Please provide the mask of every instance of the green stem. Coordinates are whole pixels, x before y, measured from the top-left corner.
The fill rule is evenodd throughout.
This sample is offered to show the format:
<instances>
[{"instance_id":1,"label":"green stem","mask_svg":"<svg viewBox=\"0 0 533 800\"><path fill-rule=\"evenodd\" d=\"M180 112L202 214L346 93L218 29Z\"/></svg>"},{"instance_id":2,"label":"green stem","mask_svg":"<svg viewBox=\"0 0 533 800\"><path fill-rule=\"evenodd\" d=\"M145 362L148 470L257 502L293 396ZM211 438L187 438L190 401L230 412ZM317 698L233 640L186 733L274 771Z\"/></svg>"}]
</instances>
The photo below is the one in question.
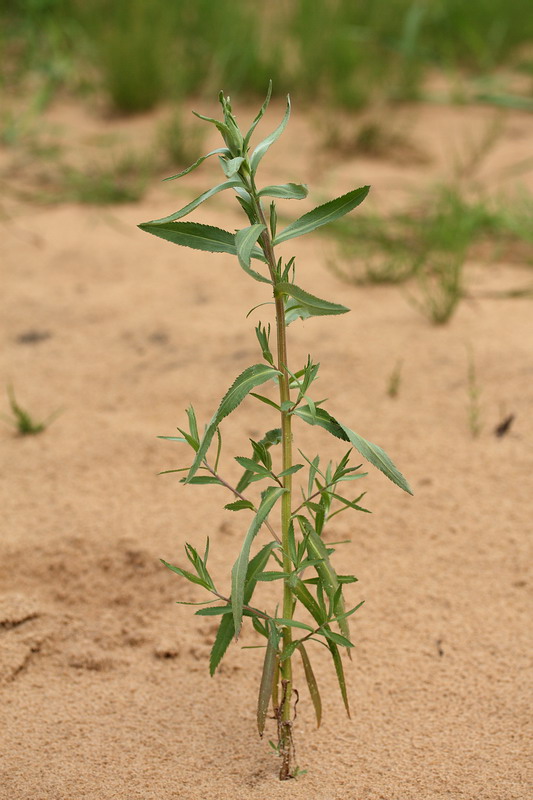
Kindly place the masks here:
<instances>
[{"instance_id":1,"label":"green stem","mask_svg":"<svg viewBox=\"0 0 533 800\"><path fill-rule=\"evenodd\" d=\"M281 758L280 781L292 778L292 766L291 761L293 749L292 740L291 700L292 694L292 664L290 656L282 662L280 671L282 706L279 710L279 750ZM280 374L279 383L280 406L291 401L290 397L285 314L283 298L274 293L277 340L277 361ZM286 490L281 499L281 528L282 538L283 568L286 573L293 571L289 553L289 532L291 517L292 495L292 474L283 475L283 486ZM258 219L266 228L260 238L267 261L275 292L276 276L276 262L270 233L261 204L252 179L251 186L251 193ZM282 470L288 470L292 465L292 445L291 416L289 412L281 410L282 447ZM285 578L283 596L283 618L292 620L293 612L293 595L287 579ZM283 650L290 646L292 639L291 627L285 626L283 630Z\"/></svg>"}]
</instances>

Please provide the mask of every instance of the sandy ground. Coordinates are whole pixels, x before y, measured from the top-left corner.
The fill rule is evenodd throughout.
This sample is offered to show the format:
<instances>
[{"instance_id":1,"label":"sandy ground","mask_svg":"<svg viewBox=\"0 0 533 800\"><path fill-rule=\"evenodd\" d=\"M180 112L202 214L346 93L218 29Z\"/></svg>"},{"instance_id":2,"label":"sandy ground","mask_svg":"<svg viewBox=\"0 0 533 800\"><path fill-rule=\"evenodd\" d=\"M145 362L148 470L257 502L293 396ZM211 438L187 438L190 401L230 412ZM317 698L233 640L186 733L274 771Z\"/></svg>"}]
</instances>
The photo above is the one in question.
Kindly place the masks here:
<instances>
[{"instance_id":1,"label":"sandy ground","mask_svg":"<svg viewBox=\"0 0 533 800\"><path fill-rule=\"evenodd\" d=\"M360 579L347 596L367 602L354 619L355 657L346 667L354 719L346 720L332 669L320 647L315 655L326 718L317 732L301 671L296 673L302 696L296 726L298 763L309 772L297 781L278 783L276 757L256 735L254 715L262 652L232 646L217 677L210 679L206 665L215 627L174 602L204 597L161 566L159 557L182 564L185 540L201 545L211 536L213 574L225 588L248 518L219 510L229 499L221 488L180 486L174 476L158 476L157 471L182 465L179 446L157 440L183 423L185 407L193 400L201 421L207 420L235 376L259 358L252 327L270 314L268 307L245 320L246 310L267 298L261 284L253 284L230 258L186 251L139 232L136 223L169 213L213 183L214 164L181 184L157 185L141 205L101 209L71 205L41 206L3 197L0 384L14 383L20 403L42 418L60 407L61 416L40 436L19 438L6 425L0 432L2 530L0 544L0 799L5 800L276 800L525 800L532 795L529 540L532 531L533 335L531 300L482 297L484 290L530 283L532 268L521 264L469 263L466 275L472 295L446 328L431 327L397 288L359 288L344 284L324 267L332 245L319 236L284 246L298 258L300 284L319 295L351 306L352 314L295 324L290 328L292 361L297 365L310 353L323 364L317 393L330 398L328 409L364 436L383 445L410 480L416 495L410 499L372 468L364 482L372 515L341 515L332 522L331 537L353 540L342 548L343 569ZM264 182L309 181L316 201L371 182L373 209L390 207L427 183L449 174L455 153L491 124L491 110L435 107L405 113L404 122L431 157L429 163L354 158L345 163L316 153L315 117L296 115L276 156L265 157ZM483 163L483 178L497 191L508 166L531 155L533 120L523 114L507 114L502 135ZM224 424L227 475L237 475L230 456L248 452L247 439L277 424L266 408L248 400ZM468 428L467 348L473 351L481 394L483 433L474 441ZM232 229L242 224L236 209L218 196L192 217ZM327 435L299 425L294 435L307 452L341 453ZM91 129L114 127L78 109L59 108L56 119ZM399 396L392 401L385 389L398 359L404 361ZM497 439L493 429L510 412L516 417L508 435ZM128 123L134 134L150 131L150 118Z\"/></svg>"}]
</instances>

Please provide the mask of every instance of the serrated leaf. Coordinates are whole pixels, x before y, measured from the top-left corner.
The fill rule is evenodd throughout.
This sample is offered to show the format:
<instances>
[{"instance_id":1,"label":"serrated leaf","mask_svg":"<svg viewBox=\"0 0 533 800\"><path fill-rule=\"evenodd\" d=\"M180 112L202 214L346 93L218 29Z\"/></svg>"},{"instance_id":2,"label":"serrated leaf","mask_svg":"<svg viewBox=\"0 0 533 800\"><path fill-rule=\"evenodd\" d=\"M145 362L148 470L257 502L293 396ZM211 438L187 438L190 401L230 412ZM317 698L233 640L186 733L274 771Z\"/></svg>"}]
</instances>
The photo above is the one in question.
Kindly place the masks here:
<instances>
[{"instance_id":1,"label":"serrated leaf","mask_svg":"<svg viewBox=\"0 0 533 800\"><path fill-rule=\"evenodd\" d=\"M250 164L252 173L255 174L260 161L270 147L279 137L283 132L289 120L291 106L289 96L287 96L287 105L285 114L282 121L275 131L266 138L259 144L255 148L250 159Z\"/></svg>"},{"instance_id":2,"label":"serrated leaf","mask_svg":"<svg viewBox=\"0 0 533 800\"><path fill-rule=\"evenodd\" d=\"M289 475L291 475L297 472L305 466L301 464L296 464L289 468L279 473L278 473L277 477L280 478Z\"/></svg>"},{"instance_id":3,"label":"serrated leaf","mask_svg":"<svg viewBox=\"0 0 533 800\"><path fill-rule=\"evenodd\" d=\"M270 487L265 490L258 510L248 530L240 552L232 570L232 591L231 598L236 639L239 634L242 622L245 582L248 566L251 544L275 503L287 491L283 488Z\"/></svg>"},{"instance_id":4,"label":"serrated leaf","mask_svg":"<svg viewBox=\"0 0 533 800\"><path fill-rule=\"evenodd\" d=\"M274 625L270 623L268 639L262 673L258 699L257 716L257 724L260 737L263 736L267 712L272 694L273 684L277 664L276 660L279 637Z\"/></svg>"},{"instance_id":5,"label":"serrated leaf","mask_svg":"<svg viewBox=\"0 0 533 800\"><path fill-rule=\"evenodd\" d=\"M223 507L226 509L232 511L237 511L245 509L254 509L254 506L252 502L248 500L238 500L228 504Z\"/></svg>"},{"instance_id":6,"label":"serrated leaf","mask_svg":"<svg viewBox=\"0 0 533 800\"><path fill-rule=\"evenodd\" d=\"M176 222L164 224L157 224L149 223L141 223L138 227L144 231L176 244L198 250L210 252L228 253L236 256L235 238L233 233L216 227L194 222Z\"/></svg>"},{"instance_id":7,"label":"serrated leaf","mask_svg":"<svg viewBox=\"0 0 533 800\"><path fill-rule=\"evenodd\" d=\"M212 606L208 608L203 608L196 612L195 611L195 615L204 616L215 616L227 614L231 613L231 608L230 604L225 606Z\"/></svg>"},{"instance_id":8,"label":"serrated leaf","mask_svg":"<svg viewBox=\"0 0 533 800\"><path fill-rule=\"evenodd\" d=\"M307 683L314 708L317 722L317 728L320 727L322 715L322 705L317 683L311 665L308 655L303 643L299 643L297 648L300 653Z\"/></svg>"},{"instance_id":9,"label":"serrated leaf","mask_svg":"<svg viewBox=\"0 0 533 800\"><path fill-rule=\"evenodd\" d=\"M264 196L282 199L305 199L308 194L308 188L306 184L288 183L281 185L270 185L263 188L258 192L258 196Z\"/></svg>"},{"instance_id":10,"label":"serrated leaf","mask_svg":"<svg viewBox=\"0 0 533 800\"><path fill-rule=\"evenodd\" d=\"M350 442L361 455L381 471L394 483L409 494L414 494L405 478L382 448L365 439L339 422L324 409L318 408L314 417L305 405L295 409L294 413L310 425L318 425L339 439Z\"/></svg>"},{"instance_id":11,"label":"serrated leaf","mask_svg":"<svg viewBox=\"0 0 533 800\"><path fill-rule=\"evenodd\" d=\"M294 627L306 630L310 632L314 632L314 629L309 625L293 619L277 618L275 620L276 624L287 627Z\"/></svg>"},{"instance_id":12,"label":"serrated leaf","mask_svg":"<svg viewBox=\"0 0 533 800\"><path fill-rule=\"evenodd\" d=\"M179 482L194 484L198 485L213 484L223 485L219 479L213 476L196 476L189 480L184 478Z\"/></svg>"},{"instance_id":13,"label":"serrated leaf","mask_svg":"<svg viewBox=\"0 0 533 800\"><path fill-rule=\"evenodd\" d=\"M266 226L262 224L255 224L238 231L235 235L235 241L238 259L240 265L245 272L257 281L265 283L272 283L269 279L256 271L251 269L250 264L252 253L259 237L264 230L266 230Z\"/></svg>"},{"instance_id":14,"label":"serrated leaf","mask_svg":"<svg viewBox=\"0 0 533 800\"><path fill-rule=\"evenodd\" d=\"M293 222L279 234L273 242L274 246L293 238L307 234L319 227L330 223L348 213L360 204L366 197L370 187L366 186L352 191L340 197L322 204Z\"/></svg>"},{"instance_id":15,"label":"serrated leaf","mask_svg":"<svg viewBox=\"0 0 533 800\"><path fill-rule=\"evenodd\" d=\"M257 580L261 582L269 582L282 579L288 577L288 573L283 572L279 571L265 571L258 574Z\"/></svg>"},{"instance_id":16,"label":"serrated leaf","mask_svg":"<svg viewBox=\"0 0 533 800\"><path fill-rule=\"evenodd\" d=\"M250 472L255 473L264 477L271 478L272 476L271 472L265 467L252 459L238 456L234 458L240 465Z\"/></svg>"},{"instance_id":17,"label":"serrated leaf","mask_svg":"<svg viewBox=\"0 0 533 800\"><path fill-rule=\"evenodd\" d=\"M200 466L208 450L215 432L221 421L233 411L253 388L269 380L279 373L273 368L262 363L250 366L239 375L224 396L216 412L207 428L187 477L188 483Z\"/></svg>"},{"instance_id":18,"label":"serrated leaf","mask_svg":"<svg viewBox=\"0 0 533 800\"><path fill-rule=\"evenodd\" d=\"M177 174L166 178L165 177L164 181L168 181L177 179L186 175L193 171L195 169L208 158L214 155L219 154L230 156L230 151L226 148L218 148L201 157L189 167Z\"/></svg>"}]
</instances>

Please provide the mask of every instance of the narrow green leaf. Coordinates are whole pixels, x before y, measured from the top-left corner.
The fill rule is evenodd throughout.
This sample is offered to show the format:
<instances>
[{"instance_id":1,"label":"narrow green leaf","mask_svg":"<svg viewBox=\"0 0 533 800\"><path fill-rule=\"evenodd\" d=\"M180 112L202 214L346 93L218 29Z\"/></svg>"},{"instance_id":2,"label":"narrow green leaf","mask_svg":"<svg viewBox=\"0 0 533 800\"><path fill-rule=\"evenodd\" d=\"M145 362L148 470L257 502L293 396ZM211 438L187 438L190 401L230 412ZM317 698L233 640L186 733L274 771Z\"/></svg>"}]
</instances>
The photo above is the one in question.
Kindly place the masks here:
<instances>
[{"instance_id":1,"label":"narrow green leaf","mask_svg":"<svg viewBox=\"0 0 533 800\"><path fill-rule=\"evenodd\" d=\"M314 708L317 722L317 728L320 727L322 715L322 705L317 683L311 665L308 655L303 643L299 643L298 648L297 648L300 653L307 683Z\"/></svg>"},{"instance_id":2,"label":"narrow green leaf","mask_svg":"<svg viewBox=\"0 0 533 800\"><path fill-rule=\"evenodd\" d=\"M227 614L231 613L231 605L226 605L224 606L213 606L201 609L196 612L195 611L195 615L204 616L215 616Z\"/></svg>"},{"instance_id":3,"label":"narrow green leaf","mask_svg":"<svg viewBox=\"0 0 533 800\"><path fill-rule=\"evenodd\" d=\"M238 456L234 458L239 464L250 472L255 473L264 477L271 478L272 476L271 472L266 468L252 459L244 457Z\"/></svg>"},{"instance_id":4,"label":"narrow green leaf","mask_svg":"<svg viewBox=\"0 0 533 800\"><path fill-rule=\"evenodd\" d=\"M195 169L208 158L216 154L220 154L230 156L230 151L226 148L217 148L204 156L200 157L196 162L189 167L177 174L166 178L165 177L164 181L168 181L177 179L186 175L191 172Z\"/></svg>"},{"instance_id":5,"label":"narrow green leaf","mask_svg":"<svg viewBox=\"0 0 533 800\"><path fill-rule=\"evenodd\" d=\"M251 392L250 391L250 395L264 403L274 408L278 411L280 411L280 406L276 403L270 399L264 396L256 394L257 393Z\"/></svg>"},{"instance_id":6,"label":"narrow green leaf","mask_svg":"<svg viewBox=\"0 0 533 800\"><path fill-rule=\"evenodd\" d=\"M219 479L213 476L196 476L188 480L184 477L180 482L200 485L205 484L212 484L223 485Z\"/></svg>"},{"instance_id":7,"label":"narrow green leaf","mask_svg":"<svg viewBox=\"0 0 533 800\"><path fill-rule=\"evenodd\" d=\"M143 225L161 225L167 223L173 222L182 218L187 215L212 196L222 191L242 185L240 178L233 178L218 185L203 193L181 209L171 215L158 219L149 221Z\"/></svg>"},{"instance_id":8,"label":"narrow green leaf","mask_svg":"<svg viewBox=\"0 0 533 800\"><path fill-rule=\"evenodd\" d=\"M293 619L275 618L276 624L287 627L294 627L306 630L313 633L314 629L307 624L298 621Z\"/></svg>"},{"instance_id":9,"label":"narrow green leaf","mask_svg":"<svg viewBox=\"0 0 533 800\"><path fill-rule=\"evenodd\" d=\"M269 380L279 373L273 368L264 364L256 364L243 371L237 378L224 396L216 412L208 426L187 477L188 483L200 466L206 455L216 430L222 420L236 408L253 388Z\"/></svg>"},{"instance_id":10,"label":"narrow green leaf","mask_svg":"<svg viewBox=\"0 0 533 800\"><path fill-rule=\"evenodd\" d=\"M162 224L156 224L147 222L137 226L142 230L158 237L179 245L202 251L225 253L236 255L235 239L234 234L219 228L195 222L178 222Z\"/></svg>"},{"instance_id":11,"label":"narrow green leaf","mask_svg":"<svg viewBox=\"0 0 533 800\"><path fill-rule=\"evenodd\" d=\"M273 682L277 664L276 660L278 644L278 635L272 623L269 627L269 633L264 662L258 698L257 717L258 732L261 738L263 736L268 708L272 694Z\"/></svg>"},{"instance_id":12,"label":"narrow green leaf","mask_svg":"<svg viewBox=\"0 0 533 800\"><path fill-rule=\"evenodd\" d=\"M312 316L333 315L337 315L347 313L350 309L342 305L323 300L288 282L282 282L275 285L275 291L277 295L283 294L292 298L295 302L290 304L287 309L289 318L288 322L300 316L303 320Z\"/></svg>"},{"instance_id":13,"label":"narrow green leaf","mask_svg":"<svg viewBox=\"0 0 533 800\"><path fill-rule=\"evenodd\" d=\"M349 718L351 717L344 672L342 661L337 645L332 641L328 639L327 643L331 653L334 664L337 677L347 715Z\"/></svg>"},{"instance_id":14,"label":"narrow green leaf","mask_svg":"<svg viewBox=\"0 0 533 800\"><path fill-rule=\"evenodd\" d=\"M254 509L254 506L252 502L248 500L238 500L228 504L223 507L226 509L232 511L237 511L245 509Z\"/></svg>"},{"instance_id":15,"label":"narrow green leaf","mask_svg":"<svg viewBox=\"0 0 533 800\"><path fill-rule=\"evenodd\" d=\"M223 616L214 641L210 656L210 675L213 676L234 635L234 624L232 615L228 614Z\"/></svg>"},{"instance_id":16,"label":"narrow green leaf","mask_svg":"<svg viewBox=\"0 0 533 800\"><path fill-rule=\"evenodd\" d=\"M281 185L270 185L265 187L258 192L258 195L283 199L305 199L308 194L308 187L304 184L289 183Z\"/></svg>"},{"instance_id":17,"label":"narrow green leaf","mask_svg":"<svg viewBox=\"0 0 533 800\"><path fill-rule=\"evenodd\" d=\"M353 648L354 646L352 642L347 638L343 636L328 629L323 629L324 636L335 643L347 648Z\"/></svg>"},{"instance_id":18,"label":"narrow green leaf","mask_svg":"<svg viewBox=\"0 0 533 800\"><path fill-rule=\"evenodd\" d=\"M285 114L282 121L275 131L262 141L254 150L250 159L250 164L252 172L254 175L260 162L263 157L272 144L276 141L283 132L288 122L290 115L290 99L287 95L287 105Z\"/></svg>"},{"instance_id":19,"label":"narrow green leaf","mask_svg":"<svg viewBox=\"0 0 533 800\"><path fill-rule=\"evenodd\" d=\"M370 186L365 186L352 191L342 196L317 207L304 215L288 226L278 235L274 241L274 246L293 238L307 234L319 227L329 223L343 216L352 210L364 200L368 193Z\"/></svg>"},{"instance_id":20,"label":"narrow green leaf","mask_svg":"<svg viewBox=\"0 0 533 800\"><path fill-rule=\"evenodd\" d=\"M349 441L358 451L361 455L381 471L394 483L409 494L413 494L409 484L382 448L370 442L340 423L324 409L320 408L316 409L316 413L314 417L307 406L301 406L293 412L310 425L318 425L326 430L334 436L345 441Z\"/></svg>"},{"instance_id":21,"label":"narrow green leaf","mask_svg":"<svg viewBox=\"0 0 533 800\"><path fill-rule=\"evenodd\" d=\"M297 472L305 466L302 464L296 464L289 468L279 473L278 473L277 477L279 478L296 473Z\"/></svg>"},{"instance_id":22,"label":"narrow green leaf","mask_svg":"<svg viewBox=\"0 0 533 800\"><path fill-rule=\"evenodd\" d=\"M266 226L262 224L255 224L238 231L235 235L235 242L239 264L246 273L259 282L272 283L269 279L256 271L251 269L250 264L251 256L257 241L262 232L266 230Z\"/></svg>"},{"instance_id":23,"label":"narrow green leaf","mask_svg":"<svg viewBox=\"0 0 533 800\"><path fill-rule=\"evenodd\" d=\"M266 98L261 108L252 123L244 139L243 153L247 151L251 137L257 125L260 121L264 115L266 111L269 104L272 92L272 81L270 79Z\"/></svg>"},{"instance_id":24,"label":"narrow green leaf","mask_svg":"<svg viewBox=\"0 0 533 800\"><path fill-rule=\"evenodd\" d=\"M282 579L288 577L288 573L280 571L265 571L258 574L257 580L263 582L269 582Z\"/></svg>"},{"instance_id":25,"label":"narrow green leaf","mask_svg":"<svg viewBox=\"0 0 533 800\"><path fill-rule=\"evenodd\" d=\"M232 569L232 593L231 597L236 639L239 634L242 622L245 582L248 566L251 544L275 503L286 490L278 487L269 487L264 491L261 503L247 533L240 553Z\"/></svg>"},{"instance_id":26,"label":"narrow green leaf","mask_svg":"<svg viewBox=\"0 0 533 800\"><path fill-rule=\"evenodd\" d=\"M162 559L160 559L163 564L169 569L177 574L191 582L199 585L206 589L210 589L209 585L206 581L199 577L187 571L173 565L169 563Z\"/></svg>"}]
</instances>

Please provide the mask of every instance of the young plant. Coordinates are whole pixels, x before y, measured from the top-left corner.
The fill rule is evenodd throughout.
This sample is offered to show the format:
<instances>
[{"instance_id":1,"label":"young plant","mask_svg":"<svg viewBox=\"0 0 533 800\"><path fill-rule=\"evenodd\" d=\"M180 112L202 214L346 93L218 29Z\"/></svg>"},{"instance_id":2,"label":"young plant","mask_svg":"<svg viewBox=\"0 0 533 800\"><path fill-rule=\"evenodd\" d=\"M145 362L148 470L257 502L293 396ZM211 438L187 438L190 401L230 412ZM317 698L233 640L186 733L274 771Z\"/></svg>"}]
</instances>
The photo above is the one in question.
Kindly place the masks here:
<instances>
[{"instance_id":1,"label":"young plant","mask_svg":"<svg viewBox=\"0 0 533 800\"><path fill-rule=\"evenodd\" d=\"M357 578L337 573L331 560L335 549L323 539L328 524L335 516L349 509L366 512L360 503L364 493L346 497L346 488L366 475L359 464L350 462L355 450L407 493L412 493L408 483L384 451L332 416L309 392L320 368L309 356L303 366L292 366L288 356L287 328L299 319L347 313L348 308L316 297L295 282L295 257L285 260L275 252L278 245L308 233L350 212L366 198L368 187L358 188L311 210L279 232L276 199L304 199L308 193L307 187L298 183L258 186L257 173L262 159L287 126L291 109L288 97L285 115L277 128L250 152L250 140L268 105L272 87L247 133L240 132L228 98L220 94L223 121L196 115L217 126L225 145L202 157L173 178L185 176L213 154L218 156L225 180L168 217L141 224L139 228L174 243L202 251L233 254L246 274L266 287L268 299L273 300L275 337L270 323L258 323L255 332L264 361L250 366L235 379L202 433L192 406L187 409L188 428L178 428L180 435L160 437L188 445L192 452L192 464L169 472L184 472L181 482L188 485L213 484L224 487L233 496L225 508L251 517L231 572L231 590L217 587L208 570L209 539L203 556L189 543L185 547L189 570L163 562L178 575L210 592L211 598L197 615L221 617L210 658L210 671L213 675L233 638L238 639L244 618L249 618L255 631L266 641L257 710L257 729L262 737L270 705L277 728L277 742L273 745L279 756L281 781L299 774L294 762L293 722L296 693L293 676L293 656L298 652L318 723L321 719L321 698L310 658L311 644L323 644L330 652L346 711L350 713L341 650L351 650L349 618L363 603L350 607L344 599L344 587ZM224 477L220 463L222 446L221 423L249 395L259 402L267 431L261 439L251 441L251 454L235 457L243 472L234 486ZM201 223L180 221L207 199L223 190L232 190L249 223L235 233ZM294 460L293 424L319 426L349 446L338 462L324 465L320 457L299 452L301 458ZM262 582L280 581L279 604L267 611L254 596ZM279 394L277 400L256 391L266 384L274 384ZM257 536L264 533L267 539L252 556L252 549ZM293 481L305 473L297 497ZM258 482L264 487L259 496L253 490ZM271 415L277 415L278 427L272 426ZM264 198L271 199L268 211L263 206ZM274 506L279 508L278 522L274 521Z\"/></svg>"},{"instance_id":2,"label":"young plant","mask_svg":"<svg viewBox=\"0 0 533 800\"><path fill-rule=\"evenodd\" d=\"M60 410L56 411L46 419L40 422L35 421L28 411L22 408L18 403L16 399L13 387L9 384L7 391L9 402L13 416L12 418L2 414L2 418L16 429L19 435L23 436L30 435L35 435L44 431L59 414Z\"/></svg>"}]
</instances>

